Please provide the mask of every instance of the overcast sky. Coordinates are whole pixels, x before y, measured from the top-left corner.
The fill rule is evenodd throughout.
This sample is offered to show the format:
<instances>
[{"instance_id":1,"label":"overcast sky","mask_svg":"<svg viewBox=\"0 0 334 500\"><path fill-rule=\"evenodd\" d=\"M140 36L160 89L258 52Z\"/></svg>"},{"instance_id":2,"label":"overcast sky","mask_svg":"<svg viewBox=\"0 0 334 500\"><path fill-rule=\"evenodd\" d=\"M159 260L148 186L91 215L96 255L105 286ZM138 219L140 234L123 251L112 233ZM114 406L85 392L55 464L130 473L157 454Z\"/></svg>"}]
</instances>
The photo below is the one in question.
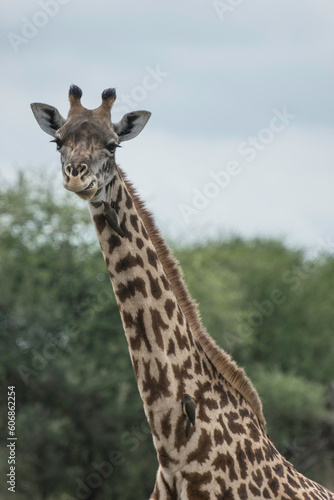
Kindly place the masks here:
<instances>
[{"instance_id":1,"label":"overcast sky","mask_svg":"<svg viewBox=\"0 0 334 500\"><path fill-rule=\"evenodd\" d=\"M152 110L152 117L140 136L117 151L117 160L149 205L165 235L187 241L220 235L269 236L283 238L288 244L305 247L312 253L320 248L334 252L334 6L332 0L173 0L164 3L153 0L97 0L87 3L77 0L1 1L1 125L0 180L11 179L18 168L30 169L42 165L54 172L55 182L61 186L60 165L53 145L34 120L29 104L36 101L55 105L65 117L68 110L68 88L73 82L83 89L83 105L91 109L99 105L101 92L107 87L116 87L118 97L112 117L116 122L126 112L136 109Z\"/></svg>"}]
</instances>

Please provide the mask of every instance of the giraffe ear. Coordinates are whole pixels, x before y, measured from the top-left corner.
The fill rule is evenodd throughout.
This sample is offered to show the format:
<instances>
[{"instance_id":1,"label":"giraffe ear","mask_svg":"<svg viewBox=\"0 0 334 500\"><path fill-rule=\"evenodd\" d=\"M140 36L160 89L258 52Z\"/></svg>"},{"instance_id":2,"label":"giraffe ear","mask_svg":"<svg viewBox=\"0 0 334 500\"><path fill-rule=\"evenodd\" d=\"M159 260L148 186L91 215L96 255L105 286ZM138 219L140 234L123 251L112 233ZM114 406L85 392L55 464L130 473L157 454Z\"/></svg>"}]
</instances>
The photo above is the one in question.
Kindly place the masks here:
<instances>
[{"instance_id":1,"label":"giraffe ear","mask_svg":"<svg viewBox=\"0 0 334 500\"><path fill-rule=\"evenodd\" d=\"M117 123L113 125L114 129L118 136L120 142L126 141L132 139L138 135L142 130L145 126L149 119L151 115L151 113L147 111L136 111L125 114L121 120Z\"/></svg>"},{"instance_id":2,"label":"giraffe ear","mask_svg":"<svg viewBox=\"0 0 334 500\"><path fill-rule=\"evenodd\" d=\"M38 123L44 132L54 137L57 130L64 124L66 120L61 116L58 110L54 107L46 104L38 103L32 103L31 106L34 115Z\"/></svg>"}]
</instances>

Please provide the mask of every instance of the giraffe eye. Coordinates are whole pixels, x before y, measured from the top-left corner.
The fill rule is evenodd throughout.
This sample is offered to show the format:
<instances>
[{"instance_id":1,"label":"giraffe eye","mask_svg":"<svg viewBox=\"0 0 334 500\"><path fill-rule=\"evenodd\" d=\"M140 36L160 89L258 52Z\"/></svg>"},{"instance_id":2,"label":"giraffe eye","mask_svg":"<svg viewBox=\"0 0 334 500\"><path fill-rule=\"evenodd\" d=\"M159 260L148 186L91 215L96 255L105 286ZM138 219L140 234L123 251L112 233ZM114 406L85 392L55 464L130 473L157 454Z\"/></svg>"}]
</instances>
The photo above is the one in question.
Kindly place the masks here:
<instances>
[{"instance_id":1,"label":"giraffe eye","mask_svg":"<svg viewBox=\"0 0 334 500\"><path fill-rule=\"evenodd\" d=\"M106 148L109 152L113 154L114 153L115 153L116 148L121 146L117 145L119 144L113 143L111 143L107 145Z\"/></svg>"},{"instance_id":2,"label":"giraffe eye","mask_svg":"<svg viewBox=\"0 0 334 500\"><path fill-rule=\"evenodd\" d=\"M50 142L52 142L56 143L57 149L57 151L59 151L63 145L63 143L60 139L56 138L55 139Z\"/></svg>"}]
</instances>

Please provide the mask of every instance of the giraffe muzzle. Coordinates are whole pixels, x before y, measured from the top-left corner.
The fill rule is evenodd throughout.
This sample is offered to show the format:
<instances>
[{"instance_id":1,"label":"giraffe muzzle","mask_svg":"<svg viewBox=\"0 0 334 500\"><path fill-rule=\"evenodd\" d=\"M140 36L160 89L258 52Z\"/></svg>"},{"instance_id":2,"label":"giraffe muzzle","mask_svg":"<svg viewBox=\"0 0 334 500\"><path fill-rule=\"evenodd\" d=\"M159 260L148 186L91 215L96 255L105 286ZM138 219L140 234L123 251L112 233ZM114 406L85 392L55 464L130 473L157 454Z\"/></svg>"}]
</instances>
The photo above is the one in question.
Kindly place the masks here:
<instances>
[{"instance_id":1,"label":"giraffe muzzle","mask_svg":"<svg viewBox=\"0 0 334 500\"><path fill-rule=\"evenodd\" d=\"M86 163L81 162L77 165L73 163L67 164L64 170L63 184L66 189L73 192L78 195L81 199L87 200L91 199L95 194L98 188L97 180L94 174L91 173Z\"/></svg>"}]
</instances>

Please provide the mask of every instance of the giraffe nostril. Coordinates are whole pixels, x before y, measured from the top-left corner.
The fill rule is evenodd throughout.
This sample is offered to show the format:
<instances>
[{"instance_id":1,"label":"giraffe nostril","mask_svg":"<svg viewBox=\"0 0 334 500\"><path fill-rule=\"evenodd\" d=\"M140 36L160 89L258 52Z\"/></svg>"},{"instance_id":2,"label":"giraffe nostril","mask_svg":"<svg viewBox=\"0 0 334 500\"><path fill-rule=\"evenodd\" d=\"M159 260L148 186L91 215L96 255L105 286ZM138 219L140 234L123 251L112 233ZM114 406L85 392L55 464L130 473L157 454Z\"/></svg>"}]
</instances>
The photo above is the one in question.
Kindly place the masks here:
<instances>
[{"instance_id":1,"label":"giraffe nostril","mask_svg":"<svg viewBox=\"0 0 334 500\"><path fill-rule=\"evenodd\" d=\"M65 168L65 172L67 175L71 175L71 164L68 164Z\"/></svg>"},{"instance_id":2,"label":"giraffe nostril","mask_svg":"<svg viewBox=\"0 0 334 500\"><path fill-rule=\"evenodd\" d=\"M81 175L87 172L88 168L89 167L85 164L80 164L78 170L79 170L79 174Z\"/></svg>"}]
</instances>

